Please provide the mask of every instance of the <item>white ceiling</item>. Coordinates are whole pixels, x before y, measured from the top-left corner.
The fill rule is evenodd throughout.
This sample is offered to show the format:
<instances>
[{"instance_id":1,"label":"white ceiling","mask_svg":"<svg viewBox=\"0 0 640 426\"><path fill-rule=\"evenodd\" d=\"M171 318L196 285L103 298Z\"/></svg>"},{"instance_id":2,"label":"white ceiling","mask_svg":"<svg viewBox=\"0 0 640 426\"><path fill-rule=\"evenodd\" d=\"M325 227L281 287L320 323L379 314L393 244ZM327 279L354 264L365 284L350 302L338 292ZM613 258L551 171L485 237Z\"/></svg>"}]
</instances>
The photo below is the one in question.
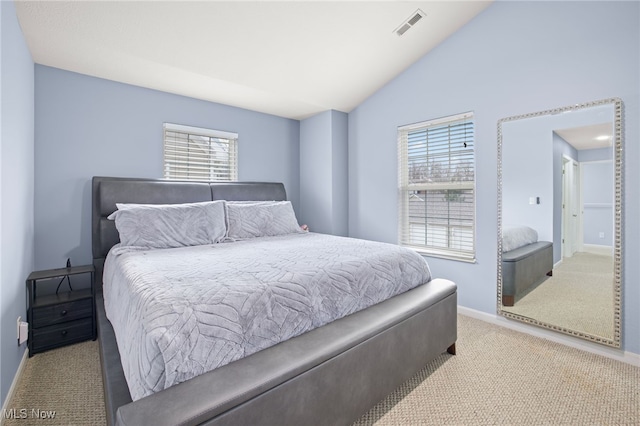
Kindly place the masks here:
<instances>
[{"instance_id":1,"label":"white ceiling","mask_svg":"<svg viewBox=\"0 0 640 426\"><path fill-rule=\"evenodd\" d=\"M606 122L598 124L564 129L558 129L554 131L577 150L581 150L612 147L613 127L611 122Z\"/></svg>"},{"instance_id":2,"label":"white ceiling","mask_svg":"<svg viewBox=\"0 0 640 426\"><path fill-rule=\"evenodd\" d=\"M16 0L16 7L19 20L34 62L84 74L295 119L302 119L327 110L350 111L486 8L492 1L226 1L123 1L42 1ZM418 10L425 12L426 16L400 38L394 31Z\"/></svg>"}]
</instances>

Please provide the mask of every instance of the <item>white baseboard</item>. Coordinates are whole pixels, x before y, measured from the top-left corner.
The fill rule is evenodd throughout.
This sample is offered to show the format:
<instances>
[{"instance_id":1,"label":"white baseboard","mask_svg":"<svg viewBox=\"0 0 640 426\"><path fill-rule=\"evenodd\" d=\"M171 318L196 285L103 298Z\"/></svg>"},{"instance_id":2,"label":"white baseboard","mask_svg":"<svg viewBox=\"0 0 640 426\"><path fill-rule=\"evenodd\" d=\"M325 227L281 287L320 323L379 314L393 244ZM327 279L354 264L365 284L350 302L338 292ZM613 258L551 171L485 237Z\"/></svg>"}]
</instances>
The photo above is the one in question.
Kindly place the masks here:
<instances>
[{"instance_id":1,"label":"white baseboard","mask_svg":"<svg viewBox=\"0 0 640 426\"><path fill-rule=\"evenodd\" d=\"M28 358L28 347L24 352L20 363L11 385L8 392L5 400L2 405L2 414L4 414L8 409L13 408L8 405L10 404L17 387L17 385L21 377L23 370ZM0 426L2 425L5 419L4 415L0 415Z\"/></svg>"},{"instance_id":2,"label":"white baseboard","mask_svg":"<svg viewBox=\"0 0 640 426\"><path fill-rule=\"evenodd\" d=\"M602 245L588 244L584 244L583 247L584 252L590 253L598 255L611 256L613 256L613 247L611 246Z\"/></svg>"},{"instance_id":3,"label":"white baseboard","mask_svg":"<svg viewBox=\"0 0 640 426\"><path fill-rule=\"evenodd\" d=\"M461 306L458 306L458 313L470 317L500 326L542 338L571 347L626 363L631 365L640 367L640 354L637 354L619 349L604 346L567 335L511 320L494 314L490 314Z\"/></svg>"}]
</instances>

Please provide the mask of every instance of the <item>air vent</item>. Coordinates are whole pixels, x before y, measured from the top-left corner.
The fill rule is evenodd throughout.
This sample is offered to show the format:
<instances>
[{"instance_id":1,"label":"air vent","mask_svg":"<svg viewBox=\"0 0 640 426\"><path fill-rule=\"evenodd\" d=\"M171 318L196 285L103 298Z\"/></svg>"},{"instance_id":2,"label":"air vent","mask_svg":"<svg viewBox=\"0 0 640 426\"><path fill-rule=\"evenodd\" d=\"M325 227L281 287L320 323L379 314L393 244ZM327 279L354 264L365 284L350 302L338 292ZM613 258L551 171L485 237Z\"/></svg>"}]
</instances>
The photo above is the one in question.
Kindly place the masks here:
<instances>
[{"instance_id":1,"label":"air vent","mask_svg":"<svg viewBox=\"0 0 640 426\"><path fill-rule=\"evenodd\" d=\"M404 34L407 30L411 28L411 25L407 24L409 23L406 23L399 29L396 32L399 36Z\"/></svg>"},{"instance_id":2,"label":"air vent","mask_svg":"<svg viewBox=\"0 0 640 426\"><path fill-rule=\"evenodd\" d=\"M416 24L421 18L422 20L422 16L420 13L416 13L408 22L408 24L412 26Z\"/></svg>"},{"instance_id":3,"label":"air vent","mask_svg":"<svg viewBox=\"0 0 640 426\"><path fill-rule=\"evenodd\" d=\"M395 33L399 36L403 35L419 21L426 15L422 10L419 9L411 15L411 17L404 22L397 28L396 27Z\"/></svg>"}]
</instances>

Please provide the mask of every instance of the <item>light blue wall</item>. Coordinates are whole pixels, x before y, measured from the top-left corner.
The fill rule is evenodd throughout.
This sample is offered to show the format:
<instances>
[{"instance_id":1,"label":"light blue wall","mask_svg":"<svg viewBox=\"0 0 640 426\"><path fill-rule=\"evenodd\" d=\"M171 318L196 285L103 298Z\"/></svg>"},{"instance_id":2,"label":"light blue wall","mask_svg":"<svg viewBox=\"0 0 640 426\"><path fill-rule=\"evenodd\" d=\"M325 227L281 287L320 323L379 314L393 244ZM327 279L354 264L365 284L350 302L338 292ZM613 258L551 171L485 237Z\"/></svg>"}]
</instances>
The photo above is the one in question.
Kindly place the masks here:
<instances>
[{"instance_id":1,"label":"light blue wall","mask_svg":"<svg viewBox=\"0 0 640 426\"><path fill-rule=\"evenodd\" d=\"M349 236L389 242L397 242L397 188L396 132L398 126L467 111L474 111L476 124L476 221L477 263L471 264L432 258L428 258L434 276L445 277L456 281L459 287L459 303L463 306L492 314L496 313L497 209L497 122L500 118L605 98L620 97L625 105L625 180L629 186L624 198L624 233L623 348L628 351L640 354L640 261L639 232L640 202L637 185L640 180L640 155L638 122L640 97L640 2L495 2L477 17L352 111L349 116Z\"/></svg>"},{"instance_id":2,"label":"light blue wall","mask_svg":"<svg viewBox=\"0 0 640 426\"><path fill-rule=\"evenodd\" d=\"M600 148L594 149L582 150L578 151L578 161L583 162L596 161L609 160L613 160L613 150L610 148Z\"/></svg>"},{"instance_id":3,"label":"light blue wall","mask_svg":"<svg viewBox=\"0 0 640 426\"><path fill-rule=\"evenodd\" d=\"M614 197L614 173L613 160L603 161L585 162L581 163L584 212L583 221L584 243L613 247L614 218L613 209L615 200ZM600 233L603 233L603 238L600 237Z\"/></svg>"},{"instance_id":4,"label":"light blue wall","mask_svg":"<svg viewBox=\"0 0 640 426\"><path fill-rule=\"evenodd\" d=\"M332 110L326 111L304 120L300 124L300 191L301 207L299 217L300 223L306 223L315 232L346 236L348 232L348 173L347 136L348 116L344 113Z\"/></svg>"},{"instance_id":5,"label":"light blue wall","mask_svg":"<svg viewBox=\"0 0 640 426\"><path fill-rule=\"evenodd\" d=\"M0 347L1 371L0 377L1 399L3 405L27 345L17 346L16 321L18 316L26 317L25 296L25 279L34 267L34 64L18 23L13 1L1 1L0 6L0 32L1 36L0 63L1 70L0 85L1 100L0 117L0 277L1 328Z\"/></svg>"},{"instance_id":6,"label":"light blue wall","mask_svg":"<svg viewBox=\"0 0 640 426\"><path fill-rule=\"evenodd\" d=\"M348 114L333 110L331 112L332 120L331 137L333 157L332 172L332 191L333 195L332 216L333 225L335 235L348 236Z\"/></svg>"},{"instance_id":7,"label":"light blue wall","mask_svg":"<svg viewBox=\"0 0 640 426\"><path fill-rule=\"evenodd\" d=\"M548 126L541 125L541 118L511 121L503 123L503 143L502 147L503 159L503 167L502 171L503 181L503 203L502 207L503 225L522 226L528 226L537 231L539 240L544 241L553 241L553 157L552 132ZM539 198L541 204L530 204L530 198Z\"/></svg>"},{"instance_id":8,"label":"light blue wall","mask_svg":"<svg viewBox=\"0 0 640 426\"><path fill-rule=\"evenodd\" d=\"M284 182L289 198L296 208L299 203L299 125L298 121L100 79L36 64L35 73L36 100L35 147L35 263L37 268L60 267L70 256L73 264L91 264L90 205L90 181L93 175L159 178L163 177L163 159L162 124L167 122L239 133L239 180Z\"/></svg>"},{"instance_id":9,"label":"light blue wall","mask_svg":"<svg viewBox=\"0 0 640 426\"><path fill-rule=\"evenodd\" d=\"M613 223L613 207L615 203L613 185L615 179L613 162L613 150L609 148L578 150L578 159L581 164L583 172L583 201L586 205L584 209L584 243L609 246L613 246L614 227L607 227L602 224ZM606 237L600 238L600 232L604 232ZM608 202L612 207L604 207ZM596 203L597 205L591 205L587 203Z\"/></svg>"},{"instance_id":10,"label":"light blue wall","mask_svg":"<svg viewBox=\"0 0 640 426\"><path fill-rule=\"evenodd\" d=\"M300 126L300 192L301 206L298 217L299 221L308 225L312 231L331 233L332 190L331 192L332 171L330 166L332 162L331 144L331 111L326 111L301 121Z\"/></svg>"}]
</instances>

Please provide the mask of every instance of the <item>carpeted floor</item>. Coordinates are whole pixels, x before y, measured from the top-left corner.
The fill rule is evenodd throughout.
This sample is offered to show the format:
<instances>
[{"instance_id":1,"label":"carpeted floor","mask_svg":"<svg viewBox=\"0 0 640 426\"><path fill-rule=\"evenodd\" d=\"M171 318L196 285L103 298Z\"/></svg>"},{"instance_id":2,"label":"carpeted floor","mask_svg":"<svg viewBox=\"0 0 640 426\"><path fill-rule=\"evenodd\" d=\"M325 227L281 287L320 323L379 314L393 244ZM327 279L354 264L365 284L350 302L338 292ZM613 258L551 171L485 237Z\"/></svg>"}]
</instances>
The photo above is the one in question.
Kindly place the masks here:
<instances>
[{"instance_id":1,"label":"carpeted floor","mask_svg":"<svg viewBox=\"0 0 640 426\"><path fill-rule=\"evenodd\" d=\"M442 354L358 421L356 426L375 425L640 425L640 368L467 317L458 315L457 356ZM105 421L97 342L86 342L36 355L28 360L14 398L7 407L17 410L34 408L56 411L55 419L41 420L33 418L4 421L5 425L103 425Z\"/></svg>"},{"instance_id":2,"label":"carpeted floor","mask_svg":"<svg viewBox=\"0 0 640 426\"><path fill-rule=\"evenodd\" d=\"M37 354L27 360L12 400L6 408L14 411L13 419L5 413L2 425L75 425L106 425L100 362L98 350L98 341L89 341ZM56 412L53 418L41 419L37 418L37 413L31 410L38 410L45 415L49 412Z\"/></svg>"},{"instance_id":3,"label":"carpeted floor","mask_svg":"<svg viewBox=\"0 0 640 426\"><path fill-rule=\"evenodd\" d=\"M527 293L517 298L514 307L503 307L503 310L554 325L585 333L602 337L612 340L614 336L613 283L613 260L612 256L607 256L583 252L579 252L570 258L565 258L561 264L554 268L553 275Z\"/></svg>"}]
</instances>

